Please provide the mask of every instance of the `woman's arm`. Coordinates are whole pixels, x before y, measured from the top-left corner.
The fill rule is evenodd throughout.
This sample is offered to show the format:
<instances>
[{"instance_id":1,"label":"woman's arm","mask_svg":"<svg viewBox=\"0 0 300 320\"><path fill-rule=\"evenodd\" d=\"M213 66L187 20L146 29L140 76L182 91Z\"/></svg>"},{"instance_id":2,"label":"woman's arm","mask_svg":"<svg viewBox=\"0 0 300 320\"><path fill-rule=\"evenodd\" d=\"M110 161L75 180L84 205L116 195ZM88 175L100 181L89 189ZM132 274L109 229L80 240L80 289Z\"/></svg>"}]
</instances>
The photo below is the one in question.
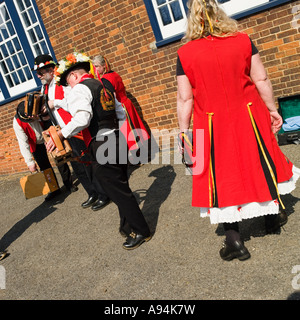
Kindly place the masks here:
<instances>
[{"instance_id":1,"label":"woman's arm","mask_svg":"<svg viewBox=\"0 0 300 320\"><path fill-rule=\"evenodd\" d=\"M277 110L271 82L264 67L259 54L253 55L251 65L250 76L256 87L262 99L266 105L270 113L272 127L272 131L275 133L279 131L283 123L282 117L279 114Z\"/></svg>"},{"instance_id":2,"label":"woman's arm","mask_svg":"<svg viewBox=\"0 0 300 320\"><path fill-rule=\"evenodd\" d=\"M185 131L189 129L193 108L194 101L192 87L186 75L179 75L181 76L177 76L178 92L177 90L177 111L178 119L180 130L181 132Z\"/></svg>"}]
</instances>

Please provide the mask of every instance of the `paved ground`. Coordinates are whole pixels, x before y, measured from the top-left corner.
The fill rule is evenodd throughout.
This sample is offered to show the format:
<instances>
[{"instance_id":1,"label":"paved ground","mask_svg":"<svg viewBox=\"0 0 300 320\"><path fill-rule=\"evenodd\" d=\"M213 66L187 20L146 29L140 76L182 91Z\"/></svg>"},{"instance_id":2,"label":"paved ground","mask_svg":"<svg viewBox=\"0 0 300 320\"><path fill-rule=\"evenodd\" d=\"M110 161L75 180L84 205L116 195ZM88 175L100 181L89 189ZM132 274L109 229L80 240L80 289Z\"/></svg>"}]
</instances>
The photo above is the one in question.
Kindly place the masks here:
<instances>
[{"instance_id":1,"label":"paved ground","mask_svg":"<svg viewBox=\"0 0 300 320\"><path fill-rule=\"evenodd\" d=\"M218 253L224 238L222 228L210 225L209 219L199 219L199 209L191 207L191 177L186 175L182 165L148 164L133 171L130 180L130 184L138 199L143 212L152 229L156 233L151 241L132 251L125 251L122 247L123 239L118 232L118 212L114 203L95 213L89 209L82 210L80 205L87 197L81 185L76 193L61 195L57 202L47 203L43 202L43 197L25 200L19 184L20 175L1 177L0 182L1 209L0 214L0 246L8 249L10 256L0 262L0 284L3 288L3 272L6 271L5 284L6 290L0 290L0 300L39 299L137 300L167 300L236 300L269 299L273 300L300 299L300 195L300 184L293 194L283 198L288 207L289 221L280 234L266 235L262 218L245 221L240 226L248 248L252 255L251 259L244 262L237 261L227 262L221 260ZM282 146L282 151L300 168L299 145Z\"/></svg>"}]
</instances>

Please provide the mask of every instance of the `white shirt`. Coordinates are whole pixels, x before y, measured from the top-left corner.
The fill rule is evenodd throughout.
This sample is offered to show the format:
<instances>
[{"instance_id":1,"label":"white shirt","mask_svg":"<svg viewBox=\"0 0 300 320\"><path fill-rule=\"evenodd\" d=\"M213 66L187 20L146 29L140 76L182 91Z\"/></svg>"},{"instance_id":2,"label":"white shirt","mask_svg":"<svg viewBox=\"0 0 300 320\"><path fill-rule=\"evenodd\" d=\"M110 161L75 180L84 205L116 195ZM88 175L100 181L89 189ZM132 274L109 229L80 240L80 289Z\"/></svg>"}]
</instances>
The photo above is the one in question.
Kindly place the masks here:
<instances>
[{"instance_id":1,"label":"white shirt","mask_svg":"<svg viewBox=\"0 0 300 320\"><path fill-rule=\"evenodd\" d=\"M35 163L34 157L30 151L30 146L28 141L28 137L22 128L17 121L15 117L13 120L13 127L19 144L20 150L21 153L24 158L25 162L28 166L34 165ZM33 130L36 136L37 142L37 144L41 144L44 143L44 142L42 134L43 130L41 126L39 121L35 120L28 123Z\"/></svg>"},{"instance_id":2,"label":"white shirt","mask_svg":"<svg viewBox=\"0 0 300 320\"><path fill-rule=\"evenodd\" d=\"M87 86L83 84L79 83L71 90L66 99L67 104L63 108L72 115L72 119L61 131L64 137L67 138L71 137L75 135L87 127L88 127L93 116L93 111L91 106L93 98L91 90ZM120 102L115 99L116 105L116 115L119 120L125 120L126 116L125 112ZM105 133L107 134L115 130L110 130Z\"/></svg>"},{"instance_id":3,"label":"white shirt","mask_svg":"<svg viewBox=\"0 0 300 320\"><path fill-rule=\"evenodd\" d=\"M66 99L67 104L65 106L65 110L69 112L72 116L72 120L64 127L63 127L61 131L63 136L66 138L72 137L87 127L88 127L93 116L93 113L91 105L93 99L91 91L86 85L79 83L72 88Z\"/></svg>"}]
</instances>

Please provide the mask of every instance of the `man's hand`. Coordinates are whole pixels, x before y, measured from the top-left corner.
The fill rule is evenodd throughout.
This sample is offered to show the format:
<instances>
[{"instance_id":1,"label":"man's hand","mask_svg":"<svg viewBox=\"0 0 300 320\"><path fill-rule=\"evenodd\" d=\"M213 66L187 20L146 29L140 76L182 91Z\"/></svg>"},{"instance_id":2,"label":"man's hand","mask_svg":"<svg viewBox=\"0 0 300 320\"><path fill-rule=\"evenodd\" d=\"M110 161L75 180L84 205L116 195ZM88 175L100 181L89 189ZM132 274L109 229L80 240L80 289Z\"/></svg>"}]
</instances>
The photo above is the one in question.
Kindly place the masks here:
<instances>
[{"instance_id":1,"label":"man's hand","mask_svg":"<svg viewBox=\"0 0 300 320\"><path fill-rule=\"evenodd\" d=\"M39 120L39 115L35 115L29 116L26 114L24 115L27 115L28 118L34 121L35 120Z\"/></svg>"},{"instance_id":2,"label":"man's hand","mask_svg":"<svg viewBox=\"0 0 300 320\"><path fill-rule=\"evenodd\" d=\"M49 100L48 103L49 108L52 110L54 109L54 100Z\"/></svg>"},{"instance_id":3,"label":"man's hand","mask_svg":"<svg viewBox=\"0 0 300 320\"><path fill-rule=\"evenodd\" d=\"M37 167L36 164L34 164L29 166L28 165L28 169L29 169L31 173L33 173L37 171Z\"/></svg>"},{"instance_id":4,"label":"man's hand","mask_svg":"<svg viewBox=\"0 0 300 320\"><path fill-rule=\"evenodd\" d=\"M56 148L56 146L54 142L50 136L49 132L46 132L46 133L50 138L46 145L47 152L53 152ZM60 129L58 132L57 130L57 134L61 141L65 140L64 139L63 135L62 134Z\"/></svg>"}]
</instances>

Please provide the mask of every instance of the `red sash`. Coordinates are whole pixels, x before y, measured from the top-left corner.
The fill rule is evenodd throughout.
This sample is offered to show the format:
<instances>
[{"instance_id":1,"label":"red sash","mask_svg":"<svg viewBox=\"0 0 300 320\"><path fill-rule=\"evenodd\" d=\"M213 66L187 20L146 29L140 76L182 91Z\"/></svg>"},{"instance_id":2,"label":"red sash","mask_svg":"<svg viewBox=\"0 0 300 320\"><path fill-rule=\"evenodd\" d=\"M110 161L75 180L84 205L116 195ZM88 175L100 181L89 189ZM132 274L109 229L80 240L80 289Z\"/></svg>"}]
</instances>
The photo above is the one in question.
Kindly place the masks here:
<instances>
[{"instance_id":1,"label":"red sash","mask_svg":"<svg viewBox=\"0 0 300 320\"><path fill-rule=\"evenodd\" d=\"M17 121L20 126L24 131L25 133L28 137L28 142L30 147L30 151L31 153L35 152L36 148L36 143L37 141L35 133L31 126L30 127L29 123L23 122L18 118L16 118Z\"/></svg>"}]
</instances>

